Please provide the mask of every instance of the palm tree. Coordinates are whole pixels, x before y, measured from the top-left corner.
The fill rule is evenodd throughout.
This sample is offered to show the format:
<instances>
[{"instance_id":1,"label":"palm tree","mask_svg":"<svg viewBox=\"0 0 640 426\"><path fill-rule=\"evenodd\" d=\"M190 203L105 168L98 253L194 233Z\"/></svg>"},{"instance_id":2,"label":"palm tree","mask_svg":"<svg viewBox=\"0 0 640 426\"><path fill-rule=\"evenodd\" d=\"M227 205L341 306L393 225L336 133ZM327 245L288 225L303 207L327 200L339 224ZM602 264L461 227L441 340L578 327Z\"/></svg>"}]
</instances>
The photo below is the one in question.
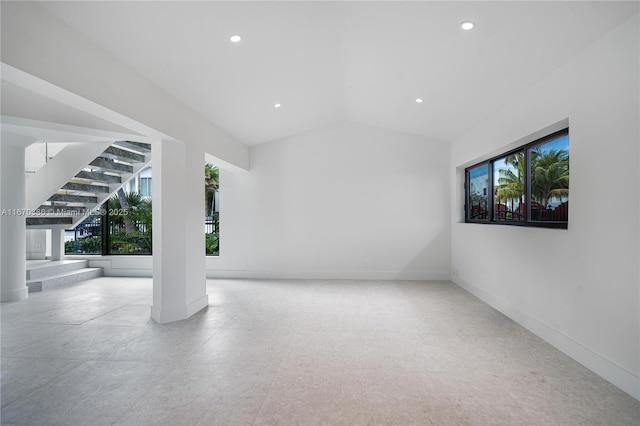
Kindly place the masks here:
<instances>
[{"instance_id":1,"label":"palm tree","mask_svg":"<svg viewBox=\"0 0 640 426\"><path fill-rule=\"evenodd\" d=\"M552 198L558 198L562 203L562 197L568 196L569 192L569 155L566 149L558 150L552 149L546 152L544 152L539 149L535 149L531 151L531 191L532 197L546 207Z\"/></svg>"},{"instance_id":2,"label":"palm tree","mask_svg":"<svg viewBox=\"0 0 640 426\"><path fill-rule=\"evenodd\" d=\"M209 163L205 163L205 213L208 213L208 216L213 216L215 211L215 194L219 189L219 169L211 164Z\"/></svg>"},{"instance_id":3,"label":"palm tree","mask_svg":"<svg viewBox=\"0 0 640 426\"><path fill-rule=\"evenodd\" d=\"M119 201L119 208L123 209L124 211L128 211L129 207L129 203L128 203L126 194L123 188L119 188L117 192L117 197ZM125 229L127 233L131 233L132 231L131 225L130 222L126 221L124 223Z\"/></svg>"},{"instance_id":4,"label":"palm tree","mask_svg":"<svg viewBox=\"0 0 640 426\"><path fill-rule=\"evenodd\" d=\"M151 199L135 192L125 193L124 201L126 202L126 209L123 205L122 200L119 194L109 199L109 209L112 211L121 211L125 214L112 215L110 218L112 223L121 226L125 226L126 232L135 231L139 231L150 230L151 225L152 205ZM127 222L130 226L127 227Z\"/></svg>"},{"instance_id":5,"label":"palm tree","mask_svg":"<svg viewBox=\"0 0 640 426\"><path fill-rule=\"evenodd\" d=\"M119 195L115 195L109 199L109 210L114 213L109 218L109 223L111 230L111 250L122 254L131 253L151 253L152 221L152 203L151 199L133 191L132 193L125 193L125 197L122 199ZM122 200L124 200L128 207L124 209ZM114 214L117 212L121 214Z\"/></svg>"},{"instance_id":6,"label":"palm tree","mask_svg":"<svg viewBox=\"0 0 640 426\"><path fill-rule=\"evenodd\" d=\"M501 202L511 201L511 210L514 211L514 200L518 199L520 204L523 204L524 188L524 154L521 152L507 156L504 160L506 166L513 166L498 170L500 176L497 182L498 184L495 189L495 193L496 201Z\"/></svg>"}]
</instances>

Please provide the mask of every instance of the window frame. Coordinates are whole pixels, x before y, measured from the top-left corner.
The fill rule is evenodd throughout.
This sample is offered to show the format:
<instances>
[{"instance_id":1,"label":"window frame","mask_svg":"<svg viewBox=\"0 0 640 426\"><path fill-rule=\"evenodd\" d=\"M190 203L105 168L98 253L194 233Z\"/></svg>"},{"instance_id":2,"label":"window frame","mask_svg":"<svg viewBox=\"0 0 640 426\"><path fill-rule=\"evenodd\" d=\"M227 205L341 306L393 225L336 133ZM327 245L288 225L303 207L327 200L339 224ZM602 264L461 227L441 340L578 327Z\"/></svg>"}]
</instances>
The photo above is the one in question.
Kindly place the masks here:
<instances>
[{"instance_id":1,"label":"window frame","mask_svg":"<svg viewBox=\"0 0 640 426\"><path fill-rule=\"evenodd\" d=\"M471 223L484 223L490 220L490 217L494 210L490 207L493 199L492 191L490 191L492 175L492 169L490 161L487 160L468 167L465 170L465 181L464 185L465 189L465 200L464 205L465 217L465 221ZM471 219L468 203L470 195L470 170L487 165L487 179L488 183L487 194L487 210L485 219Z\"/></svg>"},{"instance_id":2,"label":"window frame","mask_svg":"<svg viewBox=\"0 0 640 426\"><path fill-rule=\"evenodd\" d=\"M151 176L149 177L140 177L140 187L138 192L143 196L152 197L152 180L151 182L152 177ZM148 192L148 194L142 193L144 192ZM144 187L145 191L142 191Z\"/></svg>"},{"instance_id":3,"label":"window frame","mask_svg":"<svg viewBox=\"0 0 640 426\"><path fill-rule=\"evenodd\" d=\"M569 127L566 127L518 147L509 150L477 163L472 164L464 169L464 204L463 206L465 223L534 227L543 228L568 229L568 217L566 221L535 221L531 219L531 174L530 151L534 148L565 135L569 136ZM523 194L525 207L525 216L524 220L506 220L502 219L497 221L495 217L495 193L494 170L494 163L506 157L520 152L524 153L525 170ZM488 208L486 219L471 219L469 210L470 184L470 170L484 165L488 165L488 177L487 200Z\"/></svg>"}]
</instances>

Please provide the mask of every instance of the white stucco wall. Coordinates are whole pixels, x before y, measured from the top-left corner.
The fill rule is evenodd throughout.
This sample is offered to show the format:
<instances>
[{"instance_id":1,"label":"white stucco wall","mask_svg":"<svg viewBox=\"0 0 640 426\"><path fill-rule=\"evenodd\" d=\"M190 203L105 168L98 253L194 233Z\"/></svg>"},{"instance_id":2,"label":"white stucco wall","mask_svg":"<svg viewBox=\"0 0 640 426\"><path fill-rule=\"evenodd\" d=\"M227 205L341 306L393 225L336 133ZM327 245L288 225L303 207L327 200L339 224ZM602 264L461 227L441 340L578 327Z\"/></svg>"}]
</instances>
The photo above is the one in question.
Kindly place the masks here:
<instances>
[{"instance_id":1,"label":"white stucco wall","mask_svg":"<svg viewBox=\"0 0 640 426\"><path fill-rule=\"evenodd\" d=\"M634 396L640 398L640 318L639 181L638 166L640 133L639 116L638 16L636 15L486 120L482 124L453 143L451 159L453 220L451 241L454 281L529 328L576 359ZM569 223L568 230L465 224L462 215L463 189L463 167L489 153L503 149L515 141L568 117L570 128L571 173Z\"/></svg>"},{"instance_id":2,"label":"white stucco wall","mask_svg":"<svg viewBox=\"0 0 640 426\"><path fill-rule=\"evenodd\" d=\"M342 124L251 148L251 173L231 173L221 169L221 238L220 258L207 258L208 276L240 276L301 278L449 279L449 179L448 172L449 144L357 124Z\"/></svg>"}]
</instances>

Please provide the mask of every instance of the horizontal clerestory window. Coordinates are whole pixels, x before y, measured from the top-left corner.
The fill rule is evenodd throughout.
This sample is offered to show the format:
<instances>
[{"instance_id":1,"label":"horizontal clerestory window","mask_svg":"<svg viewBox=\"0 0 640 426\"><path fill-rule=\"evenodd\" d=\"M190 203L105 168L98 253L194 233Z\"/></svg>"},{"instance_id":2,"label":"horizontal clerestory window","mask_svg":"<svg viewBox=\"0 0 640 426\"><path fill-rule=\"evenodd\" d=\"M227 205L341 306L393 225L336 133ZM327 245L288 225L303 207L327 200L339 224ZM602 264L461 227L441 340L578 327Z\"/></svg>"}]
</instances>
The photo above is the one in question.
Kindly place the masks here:
<instances>
[{"instance_id":1,"label":"horizontal clerestory window","mask_svg":"<svg viewBox=\"0 0 640 426\"><path fill-rule=\"evenodd\" d=\"M557 228L567 229L568 225L569 187L569 128L556 132L523 146L469 167L465 169L465 221L469 223L485 223Z\"/></svg>"}]
</instances>

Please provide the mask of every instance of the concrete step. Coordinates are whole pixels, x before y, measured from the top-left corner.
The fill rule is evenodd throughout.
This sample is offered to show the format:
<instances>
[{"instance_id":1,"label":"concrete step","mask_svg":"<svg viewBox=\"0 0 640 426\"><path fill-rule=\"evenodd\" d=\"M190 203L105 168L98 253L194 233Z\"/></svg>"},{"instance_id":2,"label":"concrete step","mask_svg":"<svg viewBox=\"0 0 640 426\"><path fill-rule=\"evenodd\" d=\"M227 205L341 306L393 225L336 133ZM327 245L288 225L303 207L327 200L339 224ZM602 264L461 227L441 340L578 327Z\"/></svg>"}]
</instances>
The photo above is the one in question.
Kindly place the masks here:
<instances>
[{"instance_id":1,"label":"concrete step","mask_svg":"<svg viewBox=\"0 0 640 426\"><path fill-rule=\"evenodd\" d=\"M63 217L57 216L51 217L43 216L37 216L35 217L26 217L26 226L32 228L36 228L49 229L48 226L56 226L56 228L63 227L72 226L74 219L73 217Z\"/></svg>"},{"instance_id":2,"label":"concrete step","mask_svg":"<svg viewBox=\"0 0 640 426\"><path fill-rule=\"evenodd\" d=\"M104 151L101 156L114 159L132 163L135 162L141 163L146 161L145 155L126 150L115 146L111 146Z\"/></svg>"},{"instance_id":3,"label":"concrete step","mask_svg":"<svg viewBox=\"0 0 640 426\"><path fill-rule=\"evenodd\" d=\"M151 144L144 143L140 142L124 141L117 141L113 144L121 147L133 150L139 153L151 153Z\"/></svg>"},{"instance_id":4,"label":"concrete step","mask_svg":"<svg viewBox=\"0 0 640 426\"><path fill-rule=\"evenodd\" d=\"M27 281L28 293L46 291L73 285L87 280L103 276L103 268L81 268L83 269L74 270L52 276Z\"/></svg>"},{"instance_id":5,"label":"concrete step","mask_svg":"<svg viewBox=\"0 0 640 426\"><path fill-rule=\"evenodd\" d=\"M47 215L72 216L81 216L87 213L87 208L83 206L74 206L56 205L52 206L48 205L41 205L38 209L40 215L49 216Z\"/></svg>"},{"instance_id":6,"label":"concrete step","mask_svg":"<svg viewBox=\"0 0 640 426\"><path fill-rule=\"evenodd\" d=\"M110 192L109 186L97 185L75 182L68 182L60 189L71 191L77 191L93 193L106 193Z\"/></svg>"},{"instance_id":7,"label":"concrete step","mask_svg":"<svg viewBox=\"0 0 640 426\"><path fill-rule=\"evenodd\" d=\"M79 269L88 268L88 260L64 260L60 261L42 260L27 260L27 266L26 277L27 281L49 276L53 276Z\"/></svg>"},{"instance_id":8,"label":"concrete step","mask_svg":"<svg viewBox=\"0 0 640 426\"><path fill-rule=\"evenodd\" d=\"M100 172L92 172L83 170L76 175L77 178L85 179L97 182L112 183L121 183L121 177Z\"/></svg>"},{"instance_id":9,"label":"concrete step","mask_svg":"<svg viewBox=\"0 0 640 426\"><path fill-rule=\"evenodd\" d=\"M95 196L76 195L66 194L62 194L56 193L49 198L48 201L53 202L61 202L82 203L86 203L95 204L98 202L98 198Z\"/></svg>"},{"instance_id":10,"label":"concrete step","mask_svg":"<svg viewBox=\"0 0 640 426\"><path fill-rule=\"evenodd\" d=\"M121 163L117 163L107 158L102 157L98 157L91 162L90 165L101 169L106 171L117 172L133 173L133 166Z\"/></svg>"}]
</instances>

